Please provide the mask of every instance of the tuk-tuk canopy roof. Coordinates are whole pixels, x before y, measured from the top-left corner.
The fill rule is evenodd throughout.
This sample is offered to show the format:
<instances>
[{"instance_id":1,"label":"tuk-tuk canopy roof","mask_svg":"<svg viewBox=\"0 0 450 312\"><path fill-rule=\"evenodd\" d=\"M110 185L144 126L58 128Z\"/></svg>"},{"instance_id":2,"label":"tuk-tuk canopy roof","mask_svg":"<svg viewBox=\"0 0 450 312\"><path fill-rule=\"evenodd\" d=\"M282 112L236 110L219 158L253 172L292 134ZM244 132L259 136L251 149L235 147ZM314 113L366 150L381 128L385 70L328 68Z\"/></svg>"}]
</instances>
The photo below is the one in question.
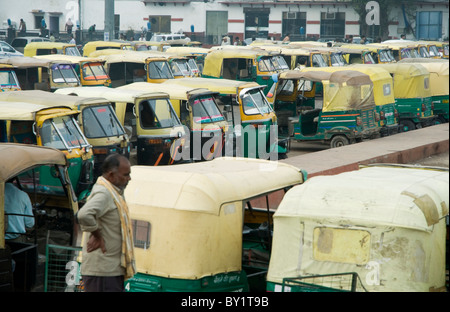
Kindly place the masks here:
<instances>
[{"instance_id":1,"label":"tuk-tuk canopy roof","mask_svg":"<svg viewBox=\"0 0 450 312\"><path fill-rule=\"evenodd\" d=\"M67 160L65 156L61 151L51 148L28 144L8 143L0 143L0 159L2 160L0 163L0 183L4 183L9 179L34 166L57 164L60 165L67 165Z\"/></svg>"},{"instance_id":2,"label":"tuk-tuk canopy roof","mask_svg":"<svg viewBox=\"0 0 450 312\"><path fill-rule=\"evenodd\" d=\"M169 94L157 91L151 92L144 91L131 89L126 89L112 88L104 86L94 86L92 87L83 87L65 88L61 88L55 91L55 93L60 94L74 94L81 97L100 97L105 99L109 101L119 102L134 103L136 98L159 98L163 97L165 98L169 98Z\"/></svg>"},{"instance_id":3,"label":"tuk-tuk canopy roof","mask_svg":"<svg viewBox=\"0 0 450 312\"><path fill-rule=\"evenodd\" d=\"M99 58L89 57L78 56L61 54L51 54L49 55L40 55L34 56L35 58L44 59L55 61L69 62L73 64L79 64L85 62L97 62L104 63L105 61Z\"/></svg>"},{"instance_id":4,"label":"tuk-tuk canopy roof","mask_svg":"<svg viewBox=\"0 0 450 312\"><path fill-rule=\"evenodd\" d=\"M37 67L49 67L51 64L56 63L62 63L55 60L51 60L46 58L42 58L28 57L25 56L23 57L22 57L0 58L0 63L10 64L11 65L15 67L20 69L24 68Z\"/></svg>"},{"instance_id":5,"label":"tuk-tuk canopy roof","mask_svg":"<svg viewBox=\"0 0 450 312\"><path fill-rule=\"evenodd\" d=\"M54 48L59 49L63 49L64 47L68 47L73 46L71 47L76 47L76 45L62 42L55 42L45 41L42 41L38 42L32 42L28 43L25 47L25 49L50 49Z\"/></svg>"},{"instance_id":6,"label":"tuk-tuk canopy roof","mask_svg":"<svg viewBox=\"0 0 450 312\"><path fill-rule=\"evenodd\" d=\"M24 102L15 102L1 101L0 99L0 120L26 120L31 121L35 120L36 115L47 110L52 113L59 113L63 112L65 114L78 114L80 111L72 110L69 106L65 106L62 104L58 107L50 107L46 105Z\"/></svg>"},{"instance_id":7,"label":"tuk-tuk canopy roof","mask_svg":"<svg viewBox=\"0 0 450 312\"><path fill-rule=\"evenodd\" d=\"M303 182L303 175L296 167L278 162L271 162L257 159L221 157L211 161L188 164L181 164L174 166L133 166L131 170L131 179L125 191L125 196L132 212L134 206L160 208L172 210L180 210L199 213L218 215L224 204L243 200Z\"/></svg>"},{"instance_id":8,"label":"tuk-tuk canopy roof","mask_svg":"<svg viewBox=\"0 0 450 312\"><path fill-rule=\"evenodd\" d=\"M167 60L164 56L155 54L151 55L150 53L137 51L131 51L121 50L113 51L109 54L101 54L101 49L98 54L98 56L96 52L94 56L106 61L106 63L113 63L126 62L141 63L145 64L149 59L153 59L165 61Z\"/></svg>"},{"instance_id":9,"label":"tuk-tuk canopy roof","mask_svg":"<svg viewBox=\"0 0 450 312\"><path fill-rule=\"evenodd\" d=\"M212 50L207 48L193 47L171 47L167 49L166 52L181 55L189 55L202 54L206 54L210 52Z\"/></svg>"},{"instance_id":10,"label":"tuk-tuk canopy roof","mask_svg":"<svg viewBox=\"0 0 450 312\"><path fill-rule=\"evenodd\" d=\"M23 91L11 92L6 92L0 93L0 101L17 102L24 102L38 104L46 106L68 106L72 108L77 109L84 105L88 105L109 104L109 103L106 99L99 97L83 97L61 94L55 93L39 90L21 90Z\"/></svg>"},{"instance_id":11,"label":"tuk-tuk canopy roof","mask_svg":"<svg viewBox=\"0 0 450 312\"><path fill-rule=\"evenodd\" d=\"M292 217L311 220L325 219L329 222L338 224L342 221L352 224L369 227L384 226L400 227L423 231L431 231L434 224L449 213L449 170L441 170L419 169L412 167L380 167L369 167L332 176L319 176L309 179L303 185L294 187L287 193L275 214L273 218Z\"/></svg>"},{"instance_id":12,"label":"tuk-tuk canopy roof","mask_svg":"<svg viewBox=\"0 0 450 312\"><path fill-rule=\"evenodd\" d=\"M385 69L393 75L394 92L395 98L406 98L427 97L431 97L431 90L429 81L430 75L426 68L420 64L404 63L390 63L386 64L377 64L372 66L380 67Z\"/></svg>"},{"instance_id":13,"label":"tuk-tuk canopy roof","mask_svg":"<svg viewBox=\"0 0 450 312\"><path fill-rule=\"evenodd\" d=\"M188 100L189 96L195 94L211 94L211 91L205 88L194 88L177 84L170 83L174 79L170 79L162 83L154 84L146 82L136 82L121 86L116 89L125 90L129 89L134 90L139 90L147 92L161 92L169 94L170 99L183 100Z\"/></svg>"},{"instance_id":14,"label":"tuk-tuk canopy roof","mask_svg":"<svg viewBox=\"0 0 450 312\"><path fill-rule=\"evenodd\" d=\"M162 84L174 84L194 88L206 88L209 90L221 93L222 94L237 94L238 89L259 87L263 88L265 86L260 86L257 82L242 81L227 79L206 78L200 77L186 77L182 78L164 81Z\"/></svg>"}]
</instances>

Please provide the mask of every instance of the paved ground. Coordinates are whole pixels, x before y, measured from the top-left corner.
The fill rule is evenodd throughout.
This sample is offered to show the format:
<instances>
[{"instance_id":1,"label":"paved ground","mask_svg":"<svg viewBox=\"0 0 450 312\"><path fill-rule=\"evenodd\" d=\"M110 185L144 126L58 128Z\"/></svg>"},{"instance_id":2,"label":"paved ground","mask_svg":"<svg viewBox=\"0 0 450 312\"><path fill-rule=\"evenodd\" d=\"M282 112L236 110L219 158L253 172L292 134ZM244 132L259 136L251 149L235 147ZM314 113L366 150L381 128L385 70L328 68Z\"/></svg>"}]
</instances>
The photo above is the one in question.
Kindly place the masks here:
<instances>
[{"instance_id":1,"label":"paved ground","mask_svg":"<svg viewBox=\"0 0 450 312\"><path fill-rule=\"evenodd\" d=\"M307 171L309 177L316 175L328 175L353 170L357 170L359 165L379 163L418 164L448 167L449 137L449 124L448 123L397 134L390 136L332 149L324 147L322 151L320 147L316 145L317 151L295 156L291 156L281 162L290 164Z\"/></svg>"}]
</instances>

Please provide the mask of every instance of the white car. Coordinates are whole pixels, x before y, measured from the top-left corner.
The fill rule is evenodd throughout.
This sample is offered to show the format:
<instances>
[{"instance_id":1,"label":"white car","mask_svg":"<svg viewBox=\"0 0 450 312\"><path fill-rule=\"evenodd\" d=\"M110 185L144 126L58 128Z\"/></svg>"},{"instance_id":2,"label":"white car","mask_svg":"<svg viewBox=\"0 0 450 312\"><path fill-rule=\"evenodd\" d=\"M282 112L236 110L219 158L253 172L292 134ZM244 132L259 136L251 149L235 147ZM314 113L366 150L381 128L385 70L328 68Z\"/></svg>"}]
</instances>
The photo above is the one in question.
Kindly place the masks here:
<instances>
[{"instance_id":1,"label":"white car","mask_svg":"<svg viewBox=\"0 0 450 312\"><path fill-rule=\"evenodd\" d=\"M186 39L191 39L182 34L155 34L151 37L150 41L154 41L158 42L172 40ZM187 40L189 41L191 40Z\"/></svg>"},{"instance_id":2,"label":"white car","mask_svg":"<svg viewBox=\"0 0 450 312\"><path fill-rule=\"evenodd\" d=\"M14 48L4 41L0 41L0 58L6 58L18 56L23 56L23 54L14 49Z\"/></svg>"}]
</instances>

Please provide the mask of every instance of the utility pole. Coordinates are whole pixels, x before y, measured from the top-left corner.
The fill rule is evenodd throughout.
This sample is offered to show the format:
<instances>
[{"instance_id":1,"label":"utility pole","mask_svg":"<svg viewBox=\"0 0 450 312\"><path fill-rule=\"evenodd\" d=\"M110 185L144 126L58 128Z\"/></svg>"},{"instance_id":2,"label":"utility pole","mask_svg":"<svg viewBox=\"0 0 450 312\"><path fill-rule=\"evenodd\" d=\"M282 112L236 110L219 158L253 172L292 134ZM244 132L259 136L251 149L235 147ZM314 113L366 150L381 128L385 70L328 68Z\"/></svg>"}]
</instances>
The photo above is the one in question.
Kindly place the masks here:
<instances>
[{"instance_id":1,"label":"utility pole","mask_svg":"<svg viewBox=\"0 0 450 312\"><path fill-rule=\"evenodd\" d=\"M107 40L111 40L115 38L114 29L114 1L116 0L105 0L105 21L104 32L109 34L109 39Z\"/></svg>"}]
</instances>

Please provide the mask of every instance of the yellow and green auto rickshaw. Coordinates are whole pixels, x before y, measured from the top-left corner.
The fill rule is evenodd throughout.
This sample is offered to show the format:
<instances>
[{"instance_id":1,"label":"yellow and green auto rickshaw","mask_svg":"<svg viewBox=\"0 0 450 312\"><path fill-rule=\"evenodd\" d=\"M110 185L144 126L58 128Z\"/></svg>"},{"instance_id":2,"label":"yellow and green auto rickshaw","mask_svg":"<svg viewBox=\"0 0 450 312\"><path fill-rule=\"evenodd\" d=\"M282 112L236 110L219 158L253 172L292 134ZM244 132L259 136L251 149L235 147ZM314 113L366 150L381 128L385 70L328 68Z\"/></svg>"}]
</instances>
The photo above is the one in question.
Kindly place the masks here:
<instances>
[{"instance_id":1,"label":"yellow and green auto rickshaw","mask_svg":"<svg viewBox=\"0 0 450 312\"><path fill-rule=\"evenodd\" d=\"M15 72L15 67L11 65L7 64L0 64L0 92L21 90L20 84Z\"/></svg>"},{"instance_id":2,"label":"yellow and green auto rickshaw","mask_svg":"<svg viewBox=\"0 0 450 312\"><path fill-rule=\"evenodd\" d=\"M373 43L369 44L345 44L338 47L342 51L346 51L347 56L349 59L353 56L349 55L353 53L349 52L352 50L363 51L369 51L375 64L386 63L391 63L396 61L392 55L391 49L389 46L379 43ZM366 59L364 53L363 53L361 58L364 64L374 64ZM350 61L349 63L358 63Z\"/></svg>"},{"instance_id":3,"label":"yellow and green auto rickshaw","mask_svg":"<svg viewBox=\"0 0 450 312\"><path fill-rule=\"evenodd\" d=\"M349 44L341 46L335 48L341 52L347 64L376 64L376 62L372 55L372 52L364 45Z\"/></svg>"},{"instance_id":4,"label":"yellow and green auto rickshaw","mask_svg":"<svg viewBox=\"0 0 450 312\"><path fill-rule=\"evenodd\" d=\"M53 107L27 102L16 102L0 101L0 130L2 142L19 143L50 147L60 150L64 153L69 163L69 175L76 194L79 200L84 200L90 192L93 182L93 155L91 147L75 119L80 112L72 109L68 106ZM45 184L50 188L59 181L50 172L47 174L48 180Z\"/></svg>"},{"instance_id":5,"label":"yellow and green auto rickshaw","mask_svg":"<svg viewBox=\"0 0 450 312\"><path fill-rule=\"evenodd\" d=\"M187 47L171 47L166 50L166 52L183 56L189 58L189 65L192 71L194 72L195 76L201 76L203 70L204 64L204 60L206 56L212 49L197 47Z\"/></svg>"},{"instance_id":6,"label":"yellow and green auto rickshaw","mask_svg":"<svg viewBox=\"0 0 450 312\"><path fill-rule=\"evenodd\" d=\"M31 42L26 45L24 49L24 56L31 57L41 55L48 55L57 54L75 56L81 56L81 55L76 45L67 43L59 42L49 42L44 41L40 42Z\"/></svg>"},{"instance_id":7,"label":"yellow and green auto rickshaw","mask_svg":"<svg viewBox=\"0 0 450 312\"><path fill-rule=\"evenodd\" d=\"M185 129L181 123L170 101L168 94L156 91L149 92L129 89L98 87L82 88L63 89L59 93L71 94L83 97L100 97L104 98L110 102L114 108L118 119L121 124L126 130L129 137L131 145L136 148L137 165L166 165L173 164L177 154L180 154L185 145ZM146 119L148 112L154 118ZM129 159L133 164L133 158Z\"/></svg>"},{"instance_id":8,"label":"yellow and green auto rickshaw","mask_svg":"<svg viewBox=\"0 0 450 312\"><path fill-rule=\"evenodd\" d=\"M186 78L168 81L162 84L169 84L186 86L194 88L206 88L211 91L219 93L218 97L219 107L222 111L227 112L226 117L231 126L230 131L227 135L227 139L226 143L232 142L233 146L233 155L247 157L268 158L270 154L276 153L278 158L286 158L289 151L289 138L278 136L277 117L274 111L261 90L265 87L259 85L255 82L249 82L224 79L220 79L197 77L199 78Z\"/></svg>"},{"instance_id":9,"label":"yellow and green auto rickshaw","mask_svg":"<svg viewBox=\"0 0 450 312\"><path fill-rule=\"evenodd\" d=\"M265 275L270 255L272 215L287 190L295 185L303 183L306 179L305 173L295 167L277 162L257 159L222 157L211 161L171 166L132 166L131 179L125 191L133 226L137 274L125 282L125 290L132 292L160 292L265 291Z\"/></svg>"},{"instance_id":10,"label":"yellow and green auto rickshaw","mask_svg":"<svg viewBox=\"0 0 450 312\"><path fill-rule=\"evenodd\" d=\"M273 55L270 53L261 49L243 48L232 46L234 47L229 47L213 49L206 55L203 68L202 77L209 78L220 78L243 81L254 81L261 85L265 85L264 95L265 95L273 84L272 75L278 72L273 62L272 61Z\"/></svg>"},{"instance_id":11,"label":"yellow and green auto rickshaw","mask_svg":"<svg viewBox=\"0 0 450 312\"><path fill-rule=\"evenodd\" d=\"M401 61L400 63L406 63L419 64L427 69L430 75L430 82L431 96L433 107L433 113L437 118L438 122L444 123L449 121L449 61L444 59L417 58L412 59L406 59Z\"/></svg>"},{"instance_id":12,"label":"yellow and green auto rickshaw","mask_svg":"<svg viewBox=\"0 0 450 312\"><path fill-rule=\"evenodd\" d=\"M132 44L128 42L110 41L88 41L83 47L83 56L90 56L90 54L96 51L108 49L130 50L133 50Z\"/></svg>"},{"instance_id":13,"label":"yellow and green auto rickshaw","mask_svg":"<svg viewBox=\"0 0 450 312\"><path fill-rule=\"evenodd\" d=\"M430 75L426 68L419 64L407 63L395 63L391 64L379 64L375 65L387 70L393 77L394 93L396 105L399 115L399 121L402 131L408 131L427 126L434 125L436 117L433 113L433 105L431 97L430 79Z\"/></svg>"},{"instance_id":14,"label":"yellow and green auto rickshaw","mask_svg":"<svg viewBox=\"0 0 450 312\"><path fill-rule=\"evenodd\" d=\"M183 148L181 153L177 155L176 161L203 160L211 160L212 158L222 156L224 150L225 138L229 125L219 108L216 101L217 92L212 92L205 88L195 88L184 86L177 84L172 84L168 81L164 83L156 84L141 82L132 83L118 88L119 89L131 89L149 92L161 92L169 94L170 100L182 124L186 127L185 148ZM174 79L169 81L176 81Z\"/></svg>"},{"instance_id":15,"label":"yellow and green auto rickshaw","mask_svg":"<svg viewBox=\"0 0 450 312\"><path fill-rule=\"evenodd\" d=\"M290 114L287 119L288 123L281 126L287 127L289 136L294 140L303 141L320 141L329 142L331 148L347 145L365 139L376 138L380 134L379 117L376 108L373 91L373 83L368 75L355 70L343 70L339 67L312 68L307 67L301 70L292 70L280 73L277 78L277 82L272 92L275 98L274 106L276 114L286 111ZM323 97L322 104L316 94L315 84L320 81L323 85Z\"/></svg>"},{"instance_id":16,"label":"yellow and green auto rickshaw","mask_svg":"<svg viewBox=\"0 0 450 312\"><path fill-rule=\"evenodd\" d=\"M388 71L382 68L365 64L353 65L345 67L341 67L341 70L356 70L368 75L373 83L373 93L377 112L379 115L380 136L386 136L392 134L398 133L400 129L399 126L399 115L395 105L395 100L393 82L392 77Z\"/></svg>"},{"instance_id":17,"label":"yellow and green auto rickshaw","mask_svg":"<svg viewBox=\"0 0 450 312\"><path fill-rule=\"evenodd\" d=\"M64 153L56 149L28 144L6 143L0 143L0 158L2 162L0 169L0 258L2 278L0 280L0 290L6 292L22 292L41 291L45 281L43 273L47 264L52 260L45 256L50 245L73 246L75 234L74 230L75 220L74 216L78 209L78 204L69 177L68 169L69 164ZM18 215L5 206L5 194L11 188L18 188L27 193L32 205L33 214ZM8 225L8 221L18 217L34 220L34 227L26 232L19 232L13 227ZM50 178L55 182L48 186L48 182ZM59 257L65 252L59 249ZM17 239L10 239L19 235Z\"/></svg>"},{"instance_id":18,"label":"yellow and green auto rickshaw","mask_svg":"<svg viewBox=\"0 0 450 312\"><path fill-rule=\"evenodd\" d=\"M414 49L409 45L405 43L399 42L395 41L397 42L382 42L381 44L388 47L391 50L392 56L396 61L399 61L403 59L416 57L415 54Z\"/></svg>"},{"instance_id":19,"label":"yellow and green auto rickshaw","mask_svg":"<svg viewBox=\"0 0 450 312\"><path fill-rule=\"evenodd\" d=\"M267 291L304 292L446 292L446 224L449 213L449 168L423 168L415 166L379 165L334 175L312 177L301 185L293 187L287 192L273 217L274 221L273 244L267 278Z\"/></svg>"},{"instance_id":20,"label":"yellow and green auto rickshaw","mask_svg":"<svg viewBox=\"0 0 450 312\"><path fill-rule=\"evenodd\" d=\"M109 154L118 153L128 157L130 152L129 138L125 133L124 129L118 120L113 108L108 100L100 97L80 97L70 96L75 89L83 89L80 87L75 88L65 88L60 89L53 93L38 90L20 91L12 93L0 94L0 101L19 102L26 102L49 106L68 106L80 112L77 118L80 128L92 147L92 151L94 158L94 174L96 178L101 174L101 167L104 160ZM57 92L60 90L67 90L69 92Z\"/></svg>"},{"instance_id":21,"label":"yellow and green auto rickshaw","mask_svg":"<svg viewBox=\"0 0 450 312\"><path fill-rule=\"evenodd\" d=\"M169 79L174 79L171 67L166 57L165 57L157 53L132 51L110 50L103 50L91 54L92 55L105 61L106 70L111 80L111 87L117 87L122 86L130 83L143 81L155 83L159 83Z\"/></svg>"},{"instance_id":22,"label":"yellow and green auto rickshaw","mask_svg":"<svg viewBox=\"0 0 450 312\"><path fill-rule=\"evenodd\" d=\"M77 75L71 63L66 61L55 61L33 57L14 57L12 58L0 58L0 63L12 65L14 68L22 90L35 90L54 91L59 88L70 87L77 87L81 85Z\"/></svg>"},{"instance_id":23,"label":"yellow and green auto rickshaw","mask_svg":"<svg viewBox=\"0 0 450 312\"><path fill-rule=\"evenodd\" d=\"M58 54L51 54L53 55L37 56L35 58L42 58L50 60L69 62L73 65L74 69L77 74L79 79L82 86L111 86L111 80L105 70L104 65L105 61L100 59L95 58L91 58L79 56L64 55Z\"/></svg>"}]
</instances>

